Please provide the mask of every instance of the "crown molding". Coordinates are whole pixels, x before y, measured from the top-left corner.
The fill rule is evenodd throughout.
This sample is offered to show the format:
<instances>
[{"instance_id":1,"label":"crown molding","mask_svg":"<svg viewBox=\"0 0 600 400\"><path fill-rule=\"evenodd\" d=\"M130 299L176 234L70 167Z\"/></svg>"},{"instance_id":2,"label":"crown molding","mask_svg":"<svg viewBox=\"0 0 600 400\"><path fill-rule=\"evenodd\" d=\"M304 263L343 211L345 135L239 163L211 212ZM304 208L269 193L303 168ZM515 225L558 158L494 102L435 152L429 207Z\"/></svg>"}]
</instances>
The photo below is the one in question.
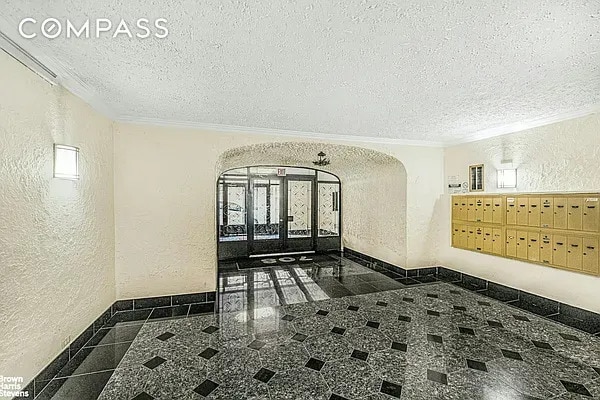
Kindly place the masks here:
<instances>
[{"instance_id":1,"label":"crown molding","mask_svg":"<svg viewBox=\"0 0 600 400\"><path fill-rule=\"evenodd\" d=\"M359 136L324 133L266 128L251 127L232 125L201 123L187 121L169 120L154 118L141 118L129 116L121 116L116 119L116 122L131 124L183 128L181 129L187 129L222 132L252 134L262 135L279 136L297 137L313 139L324 139L333 141L337 141L367 143L392 144L396 145L422 147L432 147L441 148L445 146L443 142L400 139L377 137Z\"/></svg>"},{"instance_id":2,"label":"crown molding","mask_svg":"<svg viewBox=\"0 0 600 400\"><path fill-rule=\"evenodd\" d=\"M544 117L534 118L527 120L477 131L468 135L464 138L460 140L448 143L443 147L450 147L483 140L495 137L506 135L553 124L598 113L600 113L600 103L598 103L581 109Z\"/></svg>"},{"instance_id":3,"label":"crown molding","mask_svg":"<svg viewBox=\"0 0 600 400\"><path fill-rule=\"evenodd\" d=\"M116 119L118 115L115 110L98 97L98 95L77 76L74 70L46 52L41 46L35 46L31 40L21 37L18 31L18 23L11 21L0 15L0 30L8 38L36 59L46 68L53 72L56 76L51 82L59 85L78 97L96 111L108 118L112 120ZM31 67L24 63L24 65L31 69Z\"/></svg>"},{"instance_id":4,"label":"crown molding","mask_svg":"<svg viewBox=\"0 0 600 400\"><path fill-rule=\"evenodd\" d=\"M80 79L72 68L65 65L54 57L47 54L41 46L35 46L31 40L22 38L18 33L17 28L18 24L8 20L0 15L0 30L11 40L38 60L46 67L57 75L55 82L85 102L93 109L114 122L179 128L223 132L308 138L315 140L322 139L347 142L387 144L406 146L444 148L478 141L535 128L592 114L600 113L600 104L595 104L581 109L544 117L534 118L527 120L485 129L473 132L456 141L437 141L401 139L382 137L360 136L279 129L205 123L189 121L172 120L121 115L99 97L97 93Z\"/></svg>"}]
</instances>

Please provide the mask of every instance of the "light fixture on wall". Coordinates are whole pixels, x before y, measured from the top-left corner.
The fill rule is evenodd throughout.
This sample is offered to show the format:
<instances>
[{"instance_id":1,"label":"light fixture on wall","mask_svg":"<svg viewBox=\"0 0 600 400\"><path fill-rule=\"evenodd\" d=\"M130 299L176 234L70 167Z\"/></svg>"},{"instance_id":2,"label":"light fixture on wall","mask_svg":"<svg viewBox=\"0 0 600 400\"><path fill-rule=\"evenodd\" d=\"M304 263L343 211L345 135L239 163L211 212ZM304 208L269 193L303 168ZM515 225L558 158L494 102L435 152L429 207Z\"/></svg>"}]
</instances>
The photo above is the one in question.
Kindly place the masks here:
<instances>
[{"instance_id":1,"label":"light fixture on wall","mask_svg":"<svg viewBox=\"0 0 600 400\"><path fill-rule=\"evenodd\" d=\"M72 146L58 144L54 144L54 177L57 178L75 180L79 179L79 148Z\"/></svg>"},{"instance_id":2,"label":"light fixture on wall","mask_svg":"<svg viewBox=\"0 0 600 400\"><path fill-rule=\"evenodd\" d=\"M497 172L497 176L498 188L517 188L517 169L498 169Z\"/></svg>"},{"instance_id":3,"label":"light fixture on wall","mask_svg":"<svg viewBox=\"0 0 600 400\"><path fill-rule=\"evenodd\" d=\"M517 170L514 166L512 160L502 160L500 167L497 171L497 188L517 188Z\"/></svg>"},{"instance_id":4,"label":"light fixture on wall","mask_svg":"<svg viewBox=\"0 0 600 400\"><path fill-rule=\"evenodd\" d=\"M313 164L319 166L325 166L330 164L330 160L327 158L325 153L321 151L321 152L318 153L319 160L315 161L313 161Z\"/></svg>"}]
</instances>

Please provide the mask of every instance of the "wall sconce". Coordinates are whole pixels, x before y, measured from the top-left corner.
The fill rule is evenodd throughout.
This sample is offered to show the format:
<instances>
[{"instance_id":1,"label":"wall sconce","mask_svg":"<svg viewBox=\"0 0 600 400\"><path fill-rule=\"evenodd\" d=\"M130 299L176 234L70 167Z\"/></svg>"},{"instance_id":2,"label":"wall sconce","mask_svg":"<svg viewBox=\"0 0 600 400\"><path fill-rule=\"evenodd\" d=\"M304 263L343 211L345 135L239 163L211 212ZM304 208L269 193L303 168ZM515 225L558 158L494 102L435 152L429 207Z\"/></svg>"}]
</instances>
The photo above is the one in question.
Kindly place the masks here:
<instances>
[{"instance_id":1,"label":"wall sconce","mask_svg":"<svg viewBox=\"0 0 600 400\"><path fill-rule=\"evenodd\" d=\"M63 179L78 180L79 178L79 164L78 160L79 156L79 148L72 146L56 144L54 146L54 177Z\"/></svg>"},{"instance_id":2,"label":"wall sconce","mask_svg":"<svg viewBox=\"0 0 600 400\"><path fill-rule=\"evenodd\" d=\"M498 169L497 172L497 188L517 188L517 169Z\"/></svg>"}]
</instances>

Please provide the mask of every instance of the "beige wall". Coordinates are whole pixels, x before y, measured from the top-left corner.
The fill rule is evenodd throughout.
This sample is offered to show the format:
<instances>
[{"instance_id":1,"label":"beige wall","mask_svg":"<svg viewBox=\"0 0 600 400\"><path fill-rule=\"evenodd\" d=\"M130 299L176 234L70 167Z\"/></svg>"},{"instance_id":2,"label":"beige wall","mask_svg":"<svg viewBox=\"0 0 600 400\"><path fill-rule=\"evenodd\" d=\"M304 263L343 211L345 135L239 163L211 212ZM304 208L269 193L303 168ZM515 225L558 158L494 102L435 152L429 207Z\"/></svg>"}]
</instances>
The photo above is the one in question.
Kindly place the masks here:
<instances>
[{"instance_id":1,"label":"beige wall","mask_svg":"<svg viewBox=\"0 0 600 400\"><path fill-rule=\"evenodd\" d=\"M0 186L0 359L0 375L21 376L28 382L65 347L65 342L75 338L115 300L113 210L112 123L94 112L85 103L59 87L53 87L4 53L0 52ZM80 146L80 181L52 179L53 142Z\"/></svg>"},{"instance_id":2,"label":"beige wall","mask_svg":"<svg viewBox=\"0 0 600 400\"><path fill-rule=\"evenodd\" d=\"M216 282L216 237L215 216L216 180L221 155L228 150L241 146L262 143L308 141L287 137L240 133L215 132L124 124L117 124L115 136L115 201L117 298L126 298L214 290ZM380 204L395 204L402 201L393 189L394 178L384 178L379 188L364 192L360 200L371 206L369 211L378 213L377 221L362 217L365 223L363 235L349 236L348 245L391 261L406 260L406 267L417 267L433 264L434 256L429 239L432 233L431 220L435 202L442 190L443 149L438 148L327 141L327 143L359 146L379 151L395 158L403 164L407 174L406 192L407 210L405 238L377 237L385 234L382 229L374 231L375 237L367 229L380 220L383 227L391 220ZM383 242L392 242L396 240L400 243L389 246L378 246ZM392 249L406 247L405 256ZM358 160L368 166L369 159Z\"/></svg>"},{"instance_id":3,"label":"beige wall","mask_svg":"<svg viewBox=\"0 0 600 400\"><path fill-rule=\"evenodd\" d=\"M486 192L498 192L495 173L502 160L512 159L518 170L518 188L510 192L600 191L600 113L513 134L448 148L445 151L445 176L460 176L462 182L468 179L468 165L484 163L486 170ZM439 222L439 248L437 258L440 263L454 269L593 311L600 312L600 278L502 258L475 253L450 247L450 196L446 195L437 202L436 218Z\"/></svg>"}]
</instances>

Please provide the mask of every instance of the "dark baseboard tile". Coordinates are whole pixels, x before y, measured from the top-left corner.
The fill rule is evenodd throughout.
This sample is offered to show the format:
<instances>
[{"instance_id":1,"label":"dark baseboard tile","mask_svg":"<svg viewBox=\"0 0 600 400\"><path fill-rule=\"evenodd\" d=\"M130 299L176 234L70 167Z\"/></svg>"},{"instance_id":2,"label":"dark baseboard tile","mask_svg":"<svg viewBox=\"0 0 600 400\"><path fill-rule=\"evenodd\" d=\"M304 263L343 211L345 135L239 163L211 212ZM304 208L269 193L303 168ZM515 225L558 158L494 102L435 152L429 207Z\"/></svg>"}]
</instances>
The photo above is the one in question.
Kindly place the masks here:
<instances>
[{"instance_id":1,"label":"dark baseboard tile","mask_svg":"<svg viewBox=\"0 0 600 400\"><path fill-rule=\"evenodd\" d=\"M215 306L216 292L212 292L184 294L179 295L123 300L119 300L114 303L106 310L76 338L25 387L31 394L30 398L36 397L60 371L89 341L101 328L112 326L117 322L138 321L143 321L147 320L153 308L162 306L152 304L165 304L169 306L189 306L189 316L214 311ZM168 298L168 305L165 299Z\"/></svg>"},{"instance_id":2,"label":"dark baseboard tile","mask_svg":"<svg viewBox=\"0 0 600 400\"><path fill-rule=\"evenodd\" d=\"M515 307L555 321L590 334L600 337L600 314L569 305L524 291L453 270L443 266L430 267L407 270L382 261L351 249L344 248L344 257L358 261L370 268L373 264L382 266L386 269L408 278L416 279L420 277L433 275L439 281L446 282L500 301Z\"/></svg>"}]
</instances>

